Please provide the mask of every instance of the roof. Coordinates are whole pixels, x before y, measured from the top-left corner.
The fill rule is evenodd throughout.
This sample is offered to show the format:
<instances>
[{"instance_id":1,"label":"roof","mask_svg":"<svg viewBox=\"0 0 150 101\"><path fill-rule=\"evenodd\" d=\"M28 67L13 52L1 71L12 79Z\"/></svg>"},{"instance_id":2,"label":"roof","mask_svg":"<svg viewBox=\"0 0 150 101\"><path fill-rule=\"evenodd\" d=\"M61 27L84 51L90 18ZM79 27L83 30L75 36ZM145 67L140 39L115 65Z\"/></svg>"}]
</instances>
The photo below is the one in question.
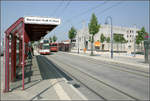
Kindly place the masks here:
<instances>
[{"instance_id":1,"label":"roof","mask_svg":"<svg viewBox=\"0 0 150 101\"><path fill-rule=\"evenodd\" d=\"M43 37L51 31L60 24L61 20L60 19L45 17L29 16L25 16L27 17L22 17L20 18L5 31L6 34L10 34L13 30L14 31L15 28L17 30L21 27L17 27L20 26L22 22L23 22L25 26L24 29L25 27L25 32L26 32L30 39L30 41L36 41L41 39L41 37Z\"/></svg>"}]
</instances>

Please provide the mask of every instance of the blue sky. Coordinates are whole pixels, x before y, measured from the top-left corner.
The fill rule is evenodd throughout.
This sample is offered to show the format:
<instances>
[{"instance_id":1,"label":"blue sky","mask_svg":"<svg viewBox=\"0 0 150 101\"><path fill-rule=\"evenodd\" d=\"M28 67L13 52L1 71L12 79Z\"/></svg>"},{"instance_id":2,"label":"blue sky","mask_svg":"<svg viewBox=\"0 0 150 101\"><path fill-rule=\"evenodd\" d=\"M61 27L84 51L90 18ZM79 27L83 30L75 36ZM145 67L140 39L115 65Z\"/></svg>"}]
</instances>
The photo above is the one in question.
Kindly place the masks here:
<instances>
[{"instance_id":1,"label":"blue sky","mask_svg":"<svg viewBox=\"0 0 150 101\"><path fill-rule=\"evenodd\" d=\"M91 16L92 13L95 13L97 17L100 24L104 24L107 16L112 16L113 20L113 25L129 27L132 27L135 23L139 29L143 26L144 26L147 32L150 32L149 27L149 1L94 1L90 0L92 1L2 1L1 4L1 34L4 34L4 31L19 18L25 16L40 16L53 17L60 18L62 22L61 25L47 35L46 37L52 36L55 34L58 38L58 40L64 40L68 38L67 31L73 26L78 30L82 28L83 26L83 21L85 22L85 26L88 26Z\"/></svg>"}]
</instances>

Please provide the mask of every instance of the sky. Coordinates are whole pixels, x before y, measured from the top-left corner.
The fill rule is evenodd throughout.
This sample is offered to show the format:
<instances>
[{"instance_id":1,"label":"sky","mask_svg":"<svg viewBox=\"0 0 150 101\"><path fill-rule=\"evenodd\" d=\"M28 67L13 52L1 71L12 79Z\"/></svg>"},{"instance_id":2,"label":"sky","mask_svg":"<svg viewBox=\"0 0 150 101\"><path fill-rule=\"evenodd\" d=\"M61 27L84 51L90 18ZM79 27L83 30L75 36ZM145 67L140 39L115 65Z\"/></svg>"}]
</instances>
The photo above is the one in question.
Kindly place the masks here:
<instances>
[{"instance_id":1,"label":"sky","mask_svg":"<svg viewBox=\"0 0 150 101\"><path fill-rule=\"evenodd\" d=\"M61 24L52 31L45 36L48 37L55 35L58 37L58 41L65 40L69 39L68 38L68 32L71 27L74 26L76 30L83 28L83 26L88 27L88 24L90 21L92 13L95 13L100 24L104 24L107 16L111 16L112 17L113 25L117 26L132 27L133 27L135 23L137 28L145 27L146 31L150 34L149 25L149 1L137 1L133 0L122 1L124 0L118 1L119 0L113 1L106 0L104 1L75 1L66 1L62 0L64 1L1 1L1 39L3 35L5 30L19 18L21 17L28 16L38 16L51 17L60 18L61 20Z\"/></svg>"}]
</instances>

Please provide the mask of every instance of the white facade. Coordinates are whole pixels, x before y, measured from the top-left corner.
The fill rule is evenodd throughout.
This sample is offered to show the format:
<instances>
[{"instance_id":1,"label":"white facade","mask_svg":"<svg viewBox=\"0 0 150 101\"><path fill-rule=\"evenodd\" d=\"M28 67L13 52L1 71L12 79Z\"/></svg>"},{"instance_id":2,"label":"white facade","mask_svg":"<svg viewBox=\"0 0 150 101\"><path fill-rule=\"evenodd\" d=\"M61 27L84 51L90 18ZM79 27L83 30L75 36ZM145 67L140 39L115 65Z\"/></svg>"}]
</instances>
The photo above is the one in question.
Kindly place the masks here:
<instances>
[{"instance_id":1,"label":"white facade","mask_svg":"<svg viewBox=\"0 0 150 101\"><path fill-rule=\"evenodd\" d=\"M134 40L137 34L137 31L141 29L134 28L130 28L117 26L113 26L113 33L120 34L122 34L124 37L128 42L124 44L118 44L114 42L113 49L117 51L122 51L133 52L134 50ZM86 28L78 30L77 32L76 39L76 43L74 48L78 49L79 46L79 49L82 49L86 47L88 49L92 48L91 47L91 42L90 44L89 39L90 35L88 31L88 27L86 27ZM101 39L100 38L102 32L105 37L110 37L110 41L111 39L111 26L109 25L101 25L101 27L99 31L94 37L94 42ZM107 43L106 41L102 44L104 44L104 50L110 50L110 43ZM101 44L100 48L101 50L101 46L102 46Z\"/></svg>"}]
</instances>

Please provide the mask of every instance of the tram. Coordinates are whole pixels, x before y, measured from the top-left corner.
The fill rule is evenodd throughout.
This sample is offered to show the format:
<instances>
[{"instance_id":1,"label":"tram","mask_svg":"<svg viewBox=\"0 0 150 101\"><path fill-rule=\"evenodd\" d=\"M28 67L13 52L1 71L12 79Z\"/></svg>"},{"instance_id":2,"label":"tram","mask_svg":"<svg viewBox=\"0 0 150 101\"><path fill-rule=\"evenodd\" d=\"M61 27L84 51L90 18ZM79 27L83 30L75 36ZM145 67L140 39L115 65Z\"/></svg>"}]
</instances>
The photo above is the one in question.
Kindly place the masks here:
<instances>
[{"instance_id":1,"label":"tram","mask_svg":"<svg viewBox=\"0 0 150 101\"><path fill-rule=\"evenodd\" d=\"M39 46L39 52L38 50L39 54L43 55L47 55L51 53L49 44L49 40L44 40L46 39L42 40L41 39Z\"/></svg>"},{"instance_id":2,"label":"tram","mask_svg":"<svg viewBox=\"0 0 150 101\"><path fill-rule=\"evenodd\" d=\"M50 43L50 51L53 52L58 52L58 47L59 49L58 43Z\"/></svg>"}]
</instances>

